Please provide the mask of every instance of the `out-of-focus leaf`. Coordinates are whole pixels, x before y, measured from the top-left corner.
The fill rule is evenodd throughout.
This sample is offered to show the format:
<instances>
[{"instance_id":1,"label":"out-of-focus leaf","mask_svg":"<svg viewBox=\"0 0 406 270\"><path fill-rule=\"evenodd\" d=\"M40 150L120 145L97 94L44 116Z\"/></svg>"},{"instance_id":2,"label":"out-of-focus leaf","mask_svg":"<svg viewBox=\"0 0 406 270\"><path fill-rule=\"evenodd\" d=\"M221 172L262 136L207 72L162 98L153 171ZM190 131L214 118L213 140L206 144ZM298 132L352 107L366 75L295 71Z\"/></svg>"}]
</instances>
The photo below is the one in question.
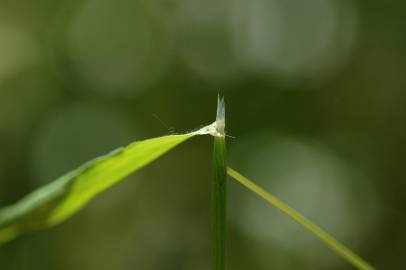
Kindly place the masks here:
<instances>
[{"instance_id":1,"label":"out-of-focus leaf","mask_svg":"<svg viewBox=\"0 0 406 270\"><path fill-rule=\"evenodd\" d=\"M0 244L4 243L13 239L23 233L28 232L55 225L63 221L71 216L85 206L88 201L101 192L107 189L127 176L143 167L184 141L196 135L202 135L211 133L213 129L213 124L193 132L181 135L171 135L135 142L125 147L117 149L107 155L99 157L86 163L75 170L70 172L47 185L40 188L34 191L13 205L4 208L0 210Z\"/></svg>"}]
</instances>

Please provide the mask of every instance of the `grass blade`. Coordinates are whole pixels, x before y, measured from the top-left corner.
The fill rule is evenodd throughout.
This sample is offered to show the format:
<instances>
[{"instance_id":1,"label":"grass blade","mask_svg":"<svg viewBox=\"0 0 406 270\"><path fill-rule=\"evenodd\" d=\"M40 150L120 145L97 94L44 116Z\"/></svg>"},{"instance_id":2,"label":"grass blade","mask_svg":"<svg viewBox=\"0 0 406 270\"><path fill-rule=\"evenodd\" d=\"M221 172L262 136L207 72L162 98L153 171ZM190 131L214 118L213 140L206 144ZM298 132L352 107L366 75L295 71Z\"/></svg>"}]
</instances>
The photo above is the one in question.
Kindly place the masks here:
<instances>
[{"instance_id":1,"label":"grass blade","mask_svg":"<svg viewBox=\"0 0 406 270\"><path fill-rule=\"evenodd\" d=\"M345 259L351 264L359 269L366 270L373 270L374 268L353 252L335 239L316 225L277 198L270 194L265 190L254 183L228 166L227 171L228 175L230 176L262 198L282 212L309 231L323 242L334 251Z\"/></svg>"},{"instance_id":2,"label":"grass blade","mask_svg":"<svg viewBox=\"0 0 406 270\"><path fill-rule=\"evenodd\" d=\"M181 135L170 135L146 140L133 143L124 148L120 148L106 155L90 161L75 170L70 172L47 185L40 188L34 191L13 205L4 208L0 210L0 244L4 243L13 239L23 233L40 229L55 225L70 217L86 205L88 201L101 192L107 189L120 181L130 174L145 166L177 145L190 138L196 135L209 134L213 132L214 123L197 131Z\"/></svg>"},{"instance_id":3,"label":"grass blade","mask_svg":"<svg viewBox=\"0 0 406 270\"><path fill-rule=\"evenodd\" d=\"M217 111L216 130L214 138L213 161L214 176L213 177L211 193L211 218L212 240L212 250L213 270L225 270L225 250L226 228L226 193L227 189L226 156L225 138L224 131L224 99L219 99Z\"/></svg>"}]
</instances>

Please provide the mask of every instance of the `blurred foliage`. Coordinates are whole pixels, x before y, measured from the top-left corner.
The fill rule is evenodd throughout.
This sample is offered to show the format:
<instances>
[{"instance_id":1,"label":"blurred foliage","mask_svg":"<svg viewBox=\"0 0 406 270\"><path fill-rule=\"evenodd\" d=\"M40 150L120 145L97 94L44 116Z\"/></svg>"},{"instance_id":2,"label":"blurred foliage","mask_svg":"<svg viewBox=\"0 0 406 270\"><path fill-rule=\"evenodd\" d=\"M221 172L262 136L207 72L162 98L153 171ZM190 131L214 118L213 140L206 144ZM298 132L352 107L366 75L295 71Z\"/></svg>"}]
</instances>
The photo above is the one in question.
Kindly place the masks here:
<instances>
[{"instance_id":1,"label":"blurred foliage","mask_svg":"<svg viewBox=\"0 0 406 270\"><path fill-rule=\"evenodd\" d=\"M52 1L0 0L0 206L13 203L33 189L76 167L89 159L132 141L167 134L173 129L182 132L213 120L217 92L224 92L227 103L227 130L237 138L229 140L230 164L319 224L379 269L398 269L403 266L402 255L406 250L406 185L403 177L406 152L406 47L404 3L396 0L383 5L381 1L329 0L292 1L274 0L189 1L181 0L138 1L122 0ZM211 169L211 148L208 138L199 138L175 150L98 198L71 220L51 230L27 236L0 248L0 269L25 269L192 269L201 270L210 269L209 200ZM228 262L229 269L347 269L347 265L305 232L235 184L230 184ZM168 127L163 126L153 115L158 116Z\"/></svg>"}]
</instances>

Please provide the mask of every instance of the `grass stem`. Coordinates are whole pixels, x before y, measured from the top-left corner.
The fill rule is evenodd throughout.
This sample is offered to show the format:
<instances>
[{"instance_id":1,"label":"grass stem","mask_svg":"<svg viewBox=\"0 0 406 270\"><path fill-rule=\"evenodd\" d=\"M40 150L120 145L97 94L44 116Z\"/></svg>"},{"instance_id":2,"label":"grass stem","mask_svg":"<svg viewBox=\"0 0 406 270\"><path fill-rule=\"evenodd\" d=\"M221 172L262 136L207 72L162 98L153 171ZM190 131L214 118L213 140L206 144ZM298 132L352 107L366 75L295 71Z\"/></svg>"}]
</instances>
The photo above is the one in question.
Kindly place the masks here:
<instances>
[{"instance_id":1,"label":"grass stem","mask_svg":"<svg viewBox=\"0 0 406 270\"><path fill-rule=\"evenodd\" d=\"M228 166L227 172L230 176L249 189L295 221L321 240L329 247L338 254L345 259L351 264L357 268L363 270L373 270L374 268L353 252L309 220L280 200L269 193L251 181L234 170Z\"/></svg>"},{"instance_id":2,"label":"grass stem","mask_svg":"<svg viewBox=\"0 0 406 270\"><path fill-rule=\"evenodd\" d=\"M226 192L227 188L226 173L226 160L225 137L214 137L214 146L213 159L214 175L212 183L211 198L212 237L213 267L214 270L225 270L225 249L226 227Z\"/></svg>"},{"instance_id":3,"label":"grass stem","mask_svg":"<svg viewBox=\"0 0 406 270\"><path fill-rule=\"evenodd\" d=\"M212 241L212 250L213 270L225 270L225 252L226 230L226 203L227 181L226 149L224 129L225 125L224 108L224 100L219 98L218 102L216 124L216 131L214 135L213 164L213 168L214 172L211 189L211 219Z\"/></svg>"}]
</instances>

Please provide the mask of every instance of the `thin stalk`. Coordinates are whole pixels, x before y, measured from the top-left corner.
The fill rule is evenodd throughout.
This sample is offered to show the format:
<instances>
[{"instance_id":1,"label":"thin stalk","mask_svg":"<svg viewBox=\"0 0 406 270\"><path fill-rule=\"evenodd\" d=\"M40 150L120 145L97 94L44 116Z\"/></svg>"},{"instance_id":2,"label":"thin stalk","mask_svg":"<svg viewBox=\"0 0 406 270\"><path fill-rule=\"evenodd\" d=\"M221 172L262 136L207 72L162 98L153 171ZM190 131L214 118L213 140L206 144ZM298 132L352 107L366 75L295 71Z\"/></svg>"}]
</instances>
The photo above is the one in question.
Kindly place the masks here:
<instances>
[{"instance_id":1,"label":"thin stalk","mask_svg":"<svg viewBox=\"0 0 406 270\"><path fill-rule=\"evenodd\" d=\"M227 174L225 138L224 129L224 101L219 99L217 111L216 127L214 139L213 160L213 166L214 172L211 190L211 218L212 240L212 250L213 270L225 270L225 251L226 229L226 208Z\"/></svg>"},{"instance_id":2,"label":"thin stalk","mask_svg":"<svg viewBox=\"0 0 406 270\"><path fill-rule=\"evenodd\" d=\"M251 181L234 170L228 166L227 172L230 176L249 189L261 197L269 203L288 216L296 222L301 225L326 244L330 248L337 253L351 264L357 268L363 270L374 270L374 268L361 258L316 225L296 211L283 202L266 191Z\"/></svg>"}]
</instances>

